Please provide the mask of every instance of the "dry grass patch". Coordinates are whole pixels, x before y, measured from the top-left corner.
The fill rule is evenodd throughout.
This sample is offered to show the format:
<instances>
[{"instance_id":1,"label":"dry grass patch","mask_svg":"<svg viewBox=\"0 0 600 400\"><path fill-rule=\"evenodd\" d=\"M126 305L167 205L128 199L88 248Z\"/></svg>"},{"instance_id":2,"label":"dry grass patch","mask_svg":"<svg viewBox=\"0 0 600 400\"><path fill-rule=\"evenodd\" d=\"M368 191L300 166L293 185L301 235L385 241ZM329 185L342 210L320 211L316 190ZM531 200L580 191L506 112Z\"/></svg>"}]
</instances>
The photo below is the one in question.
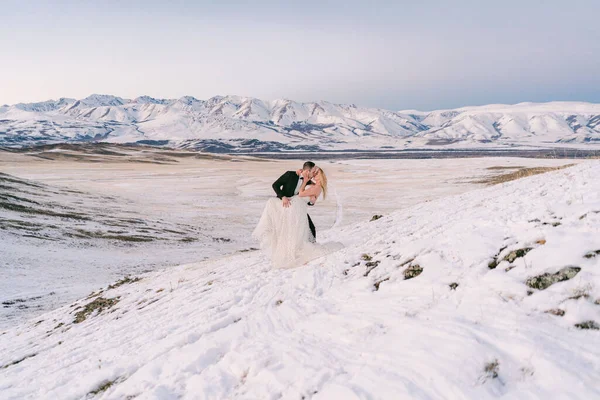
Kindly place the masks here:
<instances>
[{"instance_id":1,"label":"dry grass patch","mask_svg":"<svg viewBox=\"0 0 600 400\"><path fill-rule=\"evenodd\" d=\"M125 284L129 284L137 282L141 280L143 278L137 277L132 278L128 276L127 276L122 279L118 281L113 284L110 284L107 289L110 290L110 289L114 289Z\"/></svg>"},{"instance_id":2,"label":"dry grass patch","mask_svg":"<svg viewBox=\"0 0 600 400\"><path fill-rule=\"evenodd\" d=\"M506 173L486 177L473 183L489 185L495 185L531 176L553 171L564 169L575 165L574 163L556 167L533 167L529 168L521 167L489 167L488 170L498 170L519 168L518 170Z\"/></svg>"},{"instance_id":3,"label":"dry grass patch","mask_svg":"<svg viewBox=\"0 0 600 400\"><path fill-rule=\"evenodd\" d=\"M31 358L37 355L37 353L33 353L25 356L17 360L10 362L7 364L0 366L0 369L5 369L9 367L20 363L29 358Z\"/></svg>"},{"instance_id":4,"label":"dry grass patch","mask_svg":"<svg viewBox=\"0 0 600 400\"><path fill-rule=\"evenodd\" d=\"M497 359L494 359L494 360L488 363L484 366L484 371L486 376L493 379L497 378L499 374L499 363Z\"/></svg>"},{"instance_id":5,"label":"dry grass patch","mask_svg":"<svg viewBox=\"0 0 600 400\"><path fill-rule=\"evenodd\" d=\"M113 298L105 298L99 297L91 302L85 305L83 309L75 314L74 323L80 323L86 320L88 316L97 311L97 314L100 314L103 310L109 309L119 302L119 297Z\"/></svg>"},{"instance_id":6,"label":"dry grass patch","mask_svg":"<svg viewBox=\"0 0 600 400\"><path fill-rule=\"evenodd\" d=\"M377 281L374 283L375 291L378 291L381 283L388 281L389 281L390 278L388 277Z\"/></svg>"},{"instance_id":7,"label":"dry grass patch","mask_svg":"<svg viewBox=\"0 0 600 400\"><path fill-rule=\"evenodd\" d=\"M575 327L582 330L600 330L600 325L594 321L592 320L588 320L590 321L586 321L579 323L575 324Z\"/></svg>"},{"instance_id":8,"label":"dry grass patch","mask_svg":"<svg viewBox=\"0 0 600 400\"><path fill-rule=\"evenodd\" d=\"M565 311L561 309L550 309L544 312L557 316L559 316L561 317L565 315Z\"/></svg>"}]
</instances>

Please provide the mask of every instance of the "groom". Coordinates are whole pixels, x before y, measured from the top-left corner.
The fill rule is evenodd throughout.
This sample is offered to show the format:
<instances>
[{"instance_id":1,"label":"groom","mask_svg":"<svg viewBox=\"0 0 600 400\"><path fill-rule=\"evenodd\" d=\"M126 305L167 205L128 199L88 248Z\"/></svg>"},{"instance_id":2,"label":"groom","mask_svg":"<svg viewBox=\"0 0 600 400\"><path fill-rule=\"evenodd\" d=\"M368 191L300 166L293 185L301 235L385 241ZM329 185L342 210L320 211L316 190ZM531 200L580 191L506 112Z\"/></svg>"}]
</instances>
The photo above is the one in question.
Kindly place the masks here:
<instances>
[{"instance_id":1,"label":"groom","mask_svg":"<svg viewBox=\"0 0 600 400\"><path fill-rule=\"evenodd\" d=\"M309 171L309 183L314 175L315 164L311 161L307 161L303 164L303 168L296 171L288 171L275 181L272 186L278 198L281 199L285 208L289 207L291 197L298 194L303 182L302 171ZM316 229L309 215L307 214L310 230L312 234L312 240L316 241Z\"/></svg>"}]
</instances>

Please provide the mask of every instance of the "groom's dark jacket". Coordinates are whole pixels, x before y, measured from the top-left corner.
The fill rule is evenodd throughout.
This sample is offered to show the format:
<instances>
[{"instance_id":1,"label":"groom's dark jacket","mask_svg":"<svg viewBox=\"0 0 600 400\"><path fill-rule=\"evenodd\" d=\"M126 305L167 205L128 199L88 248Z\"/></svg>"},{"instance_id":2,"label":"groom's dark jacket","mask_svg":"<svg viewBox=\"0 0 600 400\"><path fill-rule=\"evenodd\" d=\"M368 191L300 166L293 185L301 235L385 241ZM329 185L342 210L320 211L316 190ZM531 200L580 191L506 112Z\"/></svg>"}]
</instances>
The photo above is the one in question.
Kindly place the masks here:
<instances>
[{"instance_id":1,"label":"groom's dark jacket","mask_svg":"<svg viewBox=\"0 0 600 400\"><path fill-rule=\"evenodd\" d=\"M274 182L272 186L278 198L287 197L292 198L294 194L296 188L300 177L295 171L288 171L279 178ZM316 239L316 229L309 215L307 214L310 229L314 239Z\"/></svg>"}]
</instances>

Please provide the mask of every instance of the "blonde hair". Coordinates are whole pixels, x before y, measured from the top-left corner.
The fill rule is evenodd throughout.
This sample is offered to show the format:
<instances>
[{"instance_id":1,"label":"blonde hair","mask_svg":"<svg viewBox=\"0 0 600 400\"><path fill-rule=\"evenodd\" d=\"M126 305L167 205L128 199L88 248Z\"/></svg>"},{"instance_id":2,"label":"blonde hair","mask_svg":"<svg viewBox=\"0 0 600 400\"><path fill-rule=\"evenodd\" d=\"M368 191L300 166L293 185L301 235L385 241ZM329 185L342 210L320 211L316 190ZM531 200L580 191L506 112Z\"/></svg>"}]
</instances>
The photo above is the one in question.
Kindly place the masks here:
<instances>
[{"instance_id":1,"label":"blonde hair","mask_svg":"<svg viewBox=\"0 0 600 400\"><path fill-rule=\"evenodd\" d=\"M319 179L321 188L322 188L323 198L325 201L327 194L327 178L325 173L324 170L319 167L318 166L319 172Z\"/></svg>"}]
</instances>

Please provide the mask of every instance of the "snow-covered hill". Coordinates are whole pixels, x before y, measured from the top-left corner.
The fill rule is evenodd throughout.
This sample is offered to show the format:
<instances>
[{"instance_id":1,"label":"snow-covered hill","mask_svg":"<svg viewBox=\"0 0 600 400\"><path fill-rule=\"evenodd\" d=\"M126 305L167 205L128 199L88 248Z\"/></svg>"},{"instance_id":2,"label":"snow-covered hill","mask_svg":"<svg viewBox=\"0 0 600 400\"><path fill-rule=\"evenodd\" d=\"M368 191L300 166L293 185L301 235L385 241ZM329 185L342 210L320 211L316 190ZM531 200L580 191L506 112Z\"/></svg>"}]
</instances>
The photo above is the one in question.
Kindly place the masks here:
<instances>
[{"instance_id":1,"label":"snow-covered hill","mask_svg":"<svg viewBox=\"0 0 600 400\"><path fill-rule=\"evenodd\" d=\"M479 399L491 398L534 399L558 398L583 399L600 398L600 179L600 162L588 162L565 170L549 173L414 206L370 222L331 230L320 235L320 240L344 241L345 249L293 270L270 270L267 258L258 250L129 278L23 325L0 333L0 392L5 399L155 398L232 399Z\"/></svg>"},{"instance_id":2,"label":"snow-covered hill","mask_svg":"<svg viewBox=\"0 0 600 400\"><path fill-rule=\"evenodd\" d=\"M287 100L264 101L254 98L234 96L217 96L207 100L200 100L187 96L177 99L159 99L143 96L130 100L108 95L93 95L81 100L63 98L39 103L0 106L0 145L18 146L42 143L93 141L157 144L215 152L242 150L255 151L368 149L373 150L438 147L451 148L537 146L543 147L564 146L590 147L595 144L600 146L600 104L559 102L536 104L494 105L428 112L408 111L391 111L330 103L326 101L303 103Z\"/></svg>"}]
</instances>

